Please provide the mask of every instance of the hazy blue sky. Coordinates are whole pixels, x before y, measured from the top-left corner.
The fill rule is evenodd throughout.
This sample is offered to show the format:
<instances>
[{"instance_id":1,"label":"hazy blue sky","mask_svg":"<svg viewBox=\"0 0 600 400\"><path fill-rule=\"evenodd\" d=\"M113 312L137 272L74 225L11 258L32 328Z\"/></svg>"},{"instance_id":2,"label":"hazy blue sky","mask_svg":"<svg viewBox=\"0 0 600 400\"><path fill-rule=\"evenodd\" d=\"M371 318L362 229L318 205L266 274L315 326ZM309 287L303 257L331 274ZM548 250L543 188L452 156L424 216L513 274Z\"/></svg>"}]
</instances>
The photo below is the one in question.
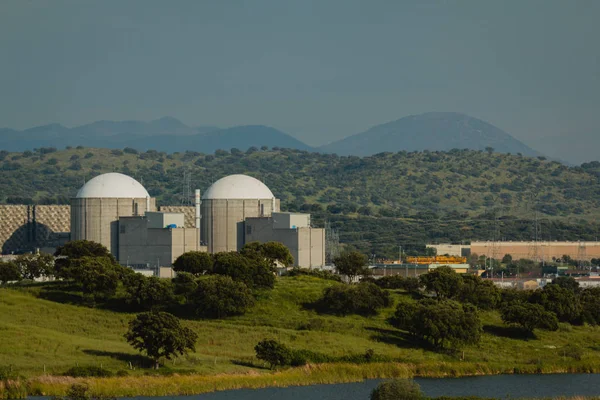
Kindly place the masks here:
<instances>
[{"instance_id":1,"label":"hazy blue sky","mask_svg":"<svg viewBox=\"0 0 600 400\"><path fill-rule=\"evenodd\" d=\"M212 124L224 127L241 124L266 124L284 131L314 146L363 131L373 125L426 111L459 111L489 121L542 152L573 161L599 160L600 132L597 122L600 109L600 1L537 0L409 1L282 1L153 1L149 0L83 1L0 0L0 126L19 129L54 122L70 126L102 119L154 119L169 114L191 125Z\"/></svg>"}]
</instances>

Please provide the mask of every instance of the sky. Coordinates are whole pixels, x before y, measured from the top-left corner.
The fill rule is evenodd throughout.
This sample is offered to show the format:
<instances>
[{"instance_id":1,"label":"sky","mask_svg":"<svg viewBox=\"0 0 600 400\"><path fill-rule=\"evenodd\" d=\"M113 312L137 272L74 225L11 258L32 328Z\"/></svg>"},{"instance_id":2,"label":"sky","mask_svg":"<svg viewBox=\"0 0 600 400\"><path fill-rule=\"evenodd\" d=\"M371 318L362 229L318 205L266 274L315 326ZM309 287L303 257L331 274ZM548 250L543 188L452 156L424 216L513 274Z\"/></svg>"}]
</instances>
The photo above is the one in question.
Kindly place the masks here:
<instances>
[{"instance_id":1,"label":"sky","mask_svg":"<svg viewBox=\"0 0 600 400\"><path fill-rule=\"evenodd\" d=\"M170 115L190 125L213 125L224 127L246 124L271 125L311 145L321 145L408 115L432 111L457 111L488 121L541 152L574 163L600 159L600 131L597 120L600 109L600 0L404 1L307 0L199 1L110 0L1 0L0 5L0 127L20 129L51 123L73 126L100 120L150 120Z\"/></svg>"}]
</instances>

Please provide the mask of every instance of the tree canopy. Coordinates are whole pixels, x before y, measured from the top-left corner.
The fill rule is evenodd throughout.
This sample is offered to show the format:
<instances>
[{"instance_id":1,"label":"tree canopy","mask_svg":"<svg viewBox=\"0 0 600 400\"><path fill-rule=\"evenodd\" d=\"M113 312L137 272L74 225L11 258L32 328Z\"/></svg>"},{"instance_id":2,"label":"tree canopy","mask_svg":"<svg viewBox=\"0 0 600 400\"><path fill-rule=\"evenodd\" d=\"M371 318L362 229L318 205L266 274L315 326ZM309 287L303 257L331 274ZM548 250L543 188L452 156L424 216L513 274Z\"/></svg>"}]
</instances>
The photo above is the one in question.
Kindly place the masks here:
<instances>
[{"instance_id":1,"label":"tree canopy","mask_svg":"<svg viewBox=\"0 0 600 400\"><path fill-rule=\"evenodd\" d=\"M178 257L173 264L173 269L177 272L186 272L198 276L208 272L212 271L214 261L212 255L206 252L191 251L183 254Z\"/></svg>"},{"instance_id":2,"label":"tree canopy","mask_svg":"<svg viewBox=\"0 0 600 400\"><path fill-rule=\"evenodd\" d=\"M356 277L361 276L368 275L369 271L367 267L368 263L367 257L362 253L355 251L348 252L345 252L332 260L338 273L345 275L349 278L350 284L354 281Z\"/></svg>"},{"instance_id":3,"label":"tree canopy","mask_svg":"<svg viewBox=\"0 0 600 400\"><path fill-rule=\"evenodd\" d=\"M437 300L451 299L458 296L463 285L463 278L458 274L449 266L440 266L429 272L420 276L419 279L421 284L429 291L435 293Z\"/></svg>"},{"instance_id":4,"label":"tree canopy","mask_svg":"<svg viewBox=\"0 0 600 400\"><path fill-rule=\"evenodd\" d=\"M197 340L197 334L187 327L182 327L178 319L171 314L164 312L145 312L137 315L129 324L129 329L125 336L128 343L141 352L145 352L154 362L156 370L159 366L159 360L163 357L170 360L173 356L185 354L188 350L195 351L195 344Z\"/></svg>"}]
</instances>

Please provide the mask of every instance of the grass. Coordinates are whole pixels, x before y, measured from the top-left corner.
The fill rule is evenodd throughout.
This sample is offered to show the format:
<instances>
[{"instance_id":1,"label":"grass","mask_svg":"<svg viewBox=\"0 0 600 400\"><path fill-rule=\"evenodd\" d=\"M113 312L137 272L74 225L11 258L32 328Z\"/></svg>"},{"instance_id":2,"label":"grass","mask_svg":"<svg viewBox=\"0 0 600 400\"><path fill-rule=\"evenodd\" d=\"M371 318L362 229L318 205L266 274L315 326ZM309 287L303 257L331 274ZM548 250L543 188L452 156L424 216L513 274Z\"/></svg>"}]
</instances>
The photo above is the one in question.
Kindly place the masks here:
<instances>
[{"instance_id":1,"label":"grass","mask_svg":"<svg viewBox=\"0 0 600 400\"><path fill-rule=\"evenodd\" d=\"M128 371L126 377L84 379L95 394L126 396L140 395L188 394L227 389L358 381L368 378L384 378L410 376L456 376L507 373L600 372L600 348L597 344L600 329L587 326L566 327L556 332L538 331L536 340L524 340L505 327L496 311L481 314L486 330L479 345L466 347L463 352L439 352L421 346L387 324L386 319L393 311L393 306L372 317L320 315L304 306L318 299L324 288L336 283L307 276L279 278L274 291L260 293L255 307L245 315L219 321L205 320L185 320L185 324L199 334L195 352L166 363L163 372L174 376L154 376L152 371L141 367L150 363L126 343L123 337L132 314L59 303L40 298L51 286L37 285L16 290L0 288L0 358L2 365L10 365L29 380L30 394L63 394L74 378L58 377L71 367L93 365L115 371ZM254 356L254 344L265 338L274 338L295 349L305 349L335 356L363 353L368 349L394 359L393 363L352 364L340 363L288 369L276 372L268 371ZM560 353L568 343L584 350L581 360L575 360ZM396 300L407 294L396 292L392 295Z\"/></svg>"}]
</instances>

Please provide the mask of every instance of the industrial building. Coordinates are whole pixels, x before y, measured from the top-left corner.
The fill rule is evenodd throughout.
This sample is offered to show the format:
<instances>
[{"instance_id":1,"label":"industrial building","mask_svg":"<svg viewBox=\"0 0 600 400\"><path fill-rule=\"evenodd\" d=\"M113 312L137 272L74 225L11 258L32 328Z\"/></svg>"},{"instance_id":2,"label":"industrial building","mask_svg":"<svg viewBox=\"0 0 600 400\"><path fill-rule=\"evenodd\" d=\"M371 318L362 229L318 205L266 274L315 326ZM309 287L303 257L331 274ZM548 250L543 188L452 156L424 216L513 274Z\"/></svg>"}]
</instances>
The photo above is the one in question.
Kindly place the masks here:
<instances>
[{"instance_id":1,"label":"industrial building","mask_svg":"<svg viewBox=\"0 0 600 400\"><path fill-rule=\"evenodd\" d=\"M199 189L195 194L195 206L169 206L157 207L156 201L140 183L131 177L118 173L107 173L96 177L84 184L68 206L1 206L0 211L11 214L4 219L11 222L0 231L0 244L4 254L42 248L48 252L69 240L89 240L103 244L117 259L121 264L134 267L151 266L156 268L170 265L180 255L189 251L207 251L211 253L240 250L245 243L252 241L279 241L289 247L295 260L295 265L306 267L324 266L325 254L325 230L310 226L310 214L280 213L280 202L266 185L257 179L244 175L231 175L218 180L209 187L201 198ZM53 230L35 218L46 207L55 207L57 211L51 224L60 228ZM45 221L50 221L45 211Z\"/></svg>"},{"instance_id":2,"label":"industrial building","mask_svg":"<svg viewBox=\"0 0 600 400\"><path fill-rule=\"evenodd\" d=\"M596 241L574 241L570 242L564 241L474 241L469 245L461 245L445 244L427 245L428 248L434 248L439 255L447 254L451 256L467 256L473 254L495 259L501 259L507 254L511 255L513 259L529 259L541 262L550 262L566 255L575 260L584 261L590 261L595 258L600 260L600 242Z\"/></svg>"}]
</instances>

